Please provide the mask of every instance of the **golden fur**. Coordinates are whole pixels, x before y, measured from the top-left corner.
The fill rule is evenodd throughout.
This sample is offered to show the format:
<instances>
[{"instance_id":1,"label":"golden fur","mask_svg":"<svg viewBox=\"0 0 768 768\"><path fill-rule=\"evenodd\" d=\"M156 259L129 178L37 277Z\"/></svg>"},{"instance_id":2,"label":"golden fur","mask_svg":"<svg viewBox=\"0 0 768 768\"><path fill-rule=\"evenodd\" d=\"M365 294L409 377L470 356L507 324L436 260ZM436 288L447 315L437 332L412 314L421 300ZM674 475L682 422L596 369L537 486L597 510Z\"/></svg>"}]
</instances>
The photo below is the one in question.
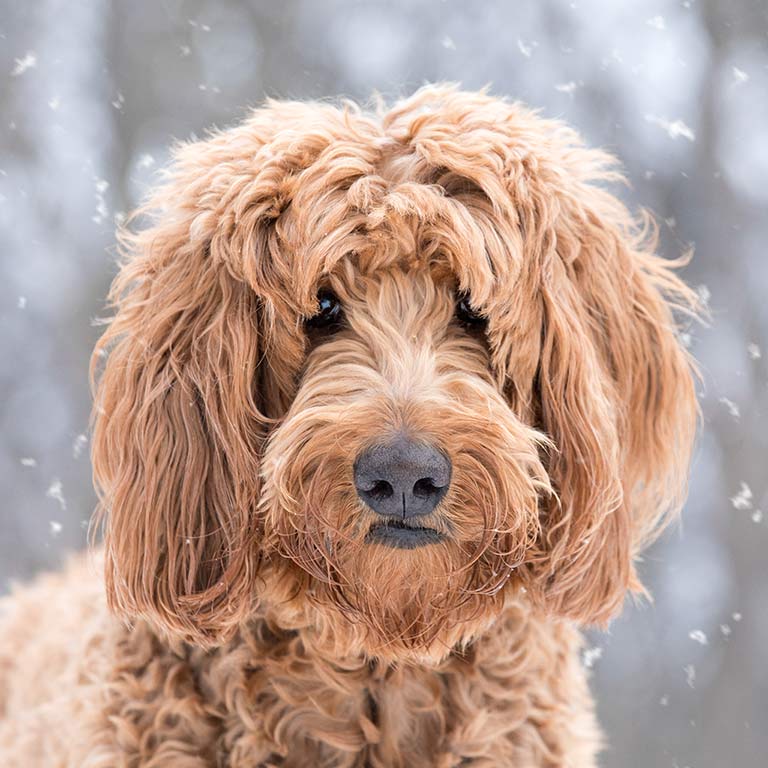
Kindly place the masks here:
<instances>
[{"instance_id":1,"label":"golden fur","mask_svg":"<svg viewBox=\"0 0 768 768\"><path fill-rule=\"evenodd\" d=\"M696 417L692 364L677 338L673 309L691 310L695 298L655 251L654 230L648 218L635 219L603 185L620 179L609 156L584 147L573 130L486 94L430 85L388 110L369 115L355 106L270 102L239 126L177 149L165 182L140 213L147 221L121 235L123 261L110 296L116 312L94 353L93 463L104 536L106 601L129 625L109 617L99 582L80 562L11 598L0 637L0 752L3 765L100 767L393 766L594 766L600 738L579 656L578 624L604 624L618 612L628 591L642 591L632 563L675 513L683 498ZM356 496L351 467L361 450L401 431L441 447L454 464L450 490L428 521L446 541L410 551L364 542L374 515ZM346 319L339 333L318 336L305 329L322 287L334 290ZM456 294L466 295L487 324L484 333L464 327L455 318Z\"/></svg>"}]
</instances>

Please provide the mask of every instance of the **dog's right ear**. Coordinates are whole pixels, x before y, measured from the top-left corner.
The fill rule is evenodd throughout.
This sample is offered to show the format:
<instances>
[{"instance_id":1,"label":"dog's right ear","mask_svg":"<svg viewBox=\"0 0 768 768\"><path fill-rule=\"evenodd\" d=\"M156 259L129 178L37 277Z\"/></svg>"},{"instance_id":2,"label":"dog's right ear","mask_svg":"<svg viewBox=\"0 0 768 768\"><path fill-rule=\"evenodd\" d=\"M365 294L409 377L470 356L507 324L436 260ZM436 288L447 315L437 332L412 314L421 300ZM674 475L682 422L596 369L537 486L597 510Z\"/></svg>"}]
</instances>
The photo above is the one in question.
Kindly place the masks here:
<instances>
[{"instance_id":1,"label":"dog's right ear","mask_svg":"<svg viewBox=\"0 0 768 768\"><path fill-rule=\"evenodd\" d=\"M251 610L259 552L257 506L260 494L259 461L269 422L288 407L306 348L299 318L314 310L317 262L294 271L295 234L284 215L295 203L302 173L334 144L337 131L348 132L353 115L322 104L269 101L240 126L177 148L165 182L138 213L149 217L149 227L120 235L123 263L109 295L116 312L92 357L91 374L95 393L92 448L95 484L101 500L96 520L103 524L109 604L122 615L146 617L169 632L199 644L215 644L229 636ZM311 219L314 208L304 199L303 208ZM371 128L363 118L355 118L366 132Z\"/></svg>"},{"instance_id":2,"label":"dog's right ear","mask_svg":"<svg viewBox=\"0 0 768 768\"><path fill-rule=\"evenodd\" d=\"M92 357L91 372L95 394L92 453L95 483L101 500L96 519L102 523L105 541L107 594L111 607L124 616L146 618L164 630L202 645L220 642L230 634L251 608L258 557L255 510L259 496L259 462L265 431L257 366L264 352L258 325L262 310L254 285L253 267L247 276L231 250L263 247L255 226L238 228L250 242L233 244L235 226L232 197L238 190L233 168L224 161L225 141L210 140L181 148L166 183L143 210L151 223L140 232L121 234L123 262L109 295L116 312ZM250 216L261 215L251 205ZM255 261L266 257L252 252Z\"/></svg>"}]
</instances>

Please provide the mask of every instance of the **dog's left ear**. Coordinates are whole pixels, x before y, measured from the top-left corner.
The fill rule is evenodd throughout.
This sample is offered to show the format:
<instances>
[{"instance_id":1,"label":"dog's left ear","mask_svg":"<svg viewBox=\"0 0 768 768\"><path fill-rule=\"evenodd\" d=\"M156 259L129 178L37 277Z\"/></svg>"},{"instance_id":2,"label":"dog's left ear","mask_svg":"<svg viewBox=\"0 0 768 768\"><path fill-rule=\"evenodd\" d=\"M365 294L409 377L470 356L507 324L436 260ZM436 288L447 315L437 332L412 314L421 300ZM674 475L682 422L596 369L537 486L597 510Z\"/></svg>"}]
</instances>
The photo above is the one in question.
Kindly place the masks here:
<instances>
[{"instance_id":1,"label":"dog's left ear","mask_svg":"<svg viewBox=\"0 0 768 768\"><path fill-rule=\"evenodd\" d=\"M677 335L673 308L689 310L696 305L695 294L673 273L673 265L654 255L656 234L647 217L638 224L617 199L594 182L610 177L603 154L581 150L593 178L573 179L570 188L560 180L556 189L536 197L527 235L530 257L539 264L537 294L541 327L541 348L535 384L539 426L553 441L546 461L556 495L543 504L540 540L529 565L530 592L554 612L586 623L605 623L620 607L628 590L642 591L633 566L634 558L660 531L679 507L684 495L697 415L693 366Z\"/></svg>"}]
</instances>

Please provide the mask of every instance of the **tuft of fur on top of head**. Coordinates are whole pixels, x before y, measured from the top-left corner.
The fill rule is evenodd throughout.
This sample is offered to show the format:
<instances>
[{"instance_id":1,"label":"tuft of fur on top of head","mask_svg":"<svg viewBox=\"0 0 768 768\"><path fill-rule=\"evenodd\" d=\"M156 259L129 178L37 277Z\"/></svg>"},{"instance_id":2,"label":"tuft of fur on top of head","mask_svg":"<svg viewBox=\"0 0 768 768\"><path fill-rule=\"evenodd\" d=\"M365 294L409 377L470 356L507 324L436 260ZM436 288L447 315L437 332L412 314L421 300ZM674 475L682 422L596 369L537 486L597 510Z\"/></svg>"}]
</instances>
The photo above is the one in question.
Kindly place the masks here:
<instances>
[{"instance_id":1,"label":"tuft of fur on top of head","mask_svg":"<svg viewBox=\"0 0 768 768\"><path fill-rule=\"evenodd\" d=\"M122 261L109 298L116 312L94 353L93 463L105 540L108 593L112 606L199 644L219 643L250 615L257 600L272 603L344 639L343 650L390 657L437 656L488 626L510 595L521 593L542 609L583 622L605 622L618 611L628 589L640 589L632 562L673 517L684 497L697 413L691 360L678 340L674 311L695 311L695 295L674 273L679 264L656 256L655 231L647 214L636 219L605 185L621 180L613 157L584 147L576 132L498 97L431 85L375 115L346 105L270 101L238 126L177 148L164 182L140 211L147 224L120 234ZM401 433L439 446L455 466L450 490L427 522L445 536L444 543L410 551L391 550L365 542L375 514L355 495L351 469L360 450ZM321 288L332 290L344 309L339 332L318 337L307 329ZM467 296L484 325L467 329L454 310L458 297Z\"/></svg>"}]
</instances>

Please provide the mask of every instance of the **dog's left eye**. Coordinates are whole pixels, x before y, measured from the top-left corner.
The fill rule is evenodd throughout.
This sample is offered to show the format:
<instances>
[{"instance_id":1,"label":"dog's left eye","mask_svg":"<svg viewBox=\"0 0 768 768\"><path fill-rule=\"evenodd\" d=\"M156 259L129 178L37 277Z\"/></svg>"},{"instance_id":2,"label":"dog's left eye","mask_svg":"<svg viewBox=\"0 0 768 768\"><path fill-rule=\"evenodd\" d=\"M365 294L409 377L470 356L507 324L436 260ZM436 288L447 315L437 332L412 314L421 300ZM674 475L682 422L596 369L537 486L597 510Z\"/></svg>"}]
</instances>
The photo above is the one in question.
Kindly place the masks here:
<instances>
[{"instance_id":1,"label":"dog's left eye","mask_svg":"<svg viewBox=\"0 0 768 768\"><path fill-rule=\"evenodd\" d=\"M455 313L456 317L460 323L469 328L479 330L483 330L487 324L487 318L480 314L473 308L468 294L460 294L457 297Z\"/></svg>"},{"instance_id":2,"label":"dog's left eye","mask_svg":"<svg viewBox=\"0 0 768 768\"><path fill-rule=\"evenodd\" d=\"M330 290L324 289L318 292L318 310L316 314L306 320L306 324L307 328L315 330L334 331L339 328L343 319L343 308L339 298Z\"/></svg>"}]
</instances>

